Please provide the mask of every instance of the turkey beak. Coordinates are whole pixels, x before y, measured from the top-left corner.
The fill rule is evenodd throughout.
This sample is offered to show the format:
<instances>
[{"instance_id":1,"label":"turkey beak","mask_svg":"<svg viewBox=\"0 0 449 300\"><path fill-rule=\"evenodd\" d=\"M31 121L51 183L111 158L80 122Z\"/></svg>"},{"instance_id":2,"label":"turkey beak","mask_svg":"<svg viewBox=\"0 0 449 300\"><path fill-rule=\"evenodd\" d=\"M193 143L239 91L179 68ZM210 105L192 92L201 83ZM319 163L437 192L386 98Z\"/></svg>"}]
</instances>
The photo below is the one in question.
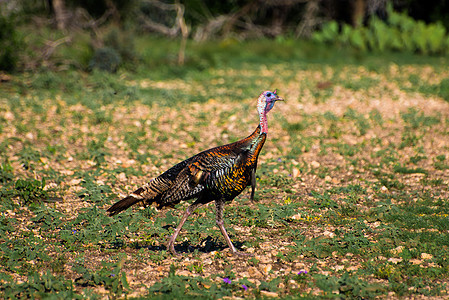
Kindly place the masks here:
<instances>
[{"instance_id":1,"label":"turkey beak","mask_svg":"<svg viewBox=\"0 0 449 300\"><path fill-rule=\"evenodd\" d=\"M275 97L275 101L284 101L284 99L279 97L278 95L276 99Z\"/></svg>"}]
</instances>

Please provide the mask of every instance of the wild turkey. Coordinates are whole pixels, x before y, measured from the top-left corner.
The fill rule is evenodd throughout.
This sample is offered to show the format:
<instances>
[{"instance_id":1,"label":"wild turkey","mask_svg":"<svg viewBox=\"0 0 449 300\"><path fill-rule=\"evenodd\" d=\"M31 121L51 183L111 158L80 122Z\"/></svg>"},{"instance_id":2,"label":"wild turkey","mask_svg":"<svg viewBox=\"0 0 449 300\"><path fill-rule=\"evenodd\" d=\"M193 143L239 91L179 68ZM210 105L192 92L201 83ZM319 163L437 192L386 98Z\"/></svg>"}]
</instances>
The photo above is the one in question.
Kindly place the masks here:
<instances>
[{"instance_id":1,"label":"wild turkey","mask_svg":"<svg viewBox=\"0 0 449 300\"><path fill-rule=\"evenodd\" d=\"M153 180L138 189L106 210L112 216L141 201L148 205L154 203L160 208L168 206L172 207L182 201L190 199L197 199L187 209L174 233L169 240L167 248L175 255L174 243L183 225L190 214L200 206L215 200L216 210L216 222L233 254L243 254L236 250L223 225L223 209L225 202L233 200L237 196L248 186L252 186L251 199L253 201L256 181L255 172L256 172L258 155L265 142L267 133L267 114L273 107L276 101L284 100L277 95L277 91L265 91L258 97L257 108L259 114L260 124L251 135L239 141L207 150L177 164Z\"/></svg>"}]
</instances>

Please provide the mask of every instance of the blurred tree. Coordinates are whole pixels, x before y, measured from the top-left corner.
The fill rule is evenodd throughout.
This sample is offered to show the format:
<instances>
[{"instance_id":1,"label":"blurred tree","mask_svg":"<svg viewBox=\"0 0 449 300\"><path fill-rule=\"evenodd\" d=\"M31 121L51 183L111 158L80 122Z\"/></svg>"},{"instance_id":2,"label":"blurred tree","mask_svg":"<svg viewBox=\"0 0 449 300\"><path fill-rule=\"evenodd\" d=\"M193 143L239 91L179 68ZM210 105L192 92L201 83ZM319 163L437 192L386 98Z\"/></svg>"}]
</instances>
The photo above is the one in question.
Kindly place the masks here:
<instances>
[{"instance_id":1,"label":"blurred tree","mask_svg":"<svg viewBox=\"0 0 449 300\"><path fill-rule=\"evenodd\" d=\"M366 1L364 0L354 0L352 7L352 26L354 27L358 27L361 25L362 25L365 15L366 7Z\"/></svg>"},{"instance_id":2,"label":"blurred tree","mask_svg":"<svg viewBox=\"0 0 449 300\"><path fill-rule=\"evenodd\" d=\"M64 0L48 0L53 2L52 3L52 4L54 11L57 27L58 29L62 30L66 29L67 16L65 6Z\"/></svg>"}]
</instances>

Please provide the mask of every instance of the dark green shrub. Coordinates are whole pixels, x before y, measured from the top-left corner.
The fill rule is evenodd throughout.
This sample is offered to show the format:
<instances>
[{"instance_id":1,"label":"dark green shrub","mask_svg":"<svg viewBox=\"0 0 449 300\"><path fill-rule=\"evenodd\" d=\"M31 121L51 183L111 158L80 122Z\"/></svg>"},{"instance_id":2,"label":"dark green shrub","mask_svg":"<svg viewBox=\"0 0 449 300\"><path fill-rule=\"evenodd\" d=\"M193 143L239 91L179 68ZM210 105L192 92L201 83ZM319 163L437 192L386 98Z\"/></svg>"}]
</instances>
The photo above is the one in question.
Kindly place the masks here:
<instances>
[{"instance_id":1,"label":"dark green shrub","mask_svg":"<svg viewBox=\"0 0 449 300\"><path fill-rule=\"evenodd\" d=\"M115 50L119 54L121 59L123 63L131 63L137 60L137 55L135 47L134 36L133 34L127 31L121 31L114 27L104 38L104 43L105 47L111 48Z\"/></svg>"},{"instance_id":2,"label":"dark green shrub","mask_svg":"<svg viewBox=\"0 0 449 300\"><path fill-rule=\"evenodd\" d=\"M15 29L15 25L13 17L0 16L0 70L9 71L7 72L13 71L16 69L19 59L19 55L21 47L21 42L17 33Z\"/></svg>"},{"instance_id":3,"label":"dark green shrub","mask_svg":"<svg viewBox=\"0 0 449 300\"><path fill-rule=\"evenodd\" d=\"M91 70L96 69L112 73L116 72L121 62L121 58L118 52L114 49L108 47L104 47L96 50L92 58L89 63L89 69Z\"/></svg>"}]
</instances>

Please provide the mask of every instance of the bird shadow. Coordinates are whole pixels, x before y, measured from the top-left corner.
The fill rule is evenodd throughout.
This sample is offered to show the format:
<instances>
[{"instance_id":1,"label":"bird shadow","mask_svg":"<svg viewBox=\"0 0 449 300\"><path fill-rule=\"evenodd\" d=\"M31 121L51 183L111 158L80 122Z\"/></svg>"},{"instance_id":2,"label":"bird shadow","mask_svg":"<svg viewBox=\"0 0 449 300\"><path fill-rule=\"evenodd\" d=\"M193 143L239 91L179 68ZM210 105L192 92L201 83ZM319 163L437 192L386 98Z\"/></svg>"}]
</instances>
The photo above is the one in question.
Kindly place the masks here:
<instances>
[{"instance_id":1,"label":"bird shadow","mask_svg":"<svg viewBox=\"0 0 449 300\"><path fill-rule=\"evenodd\" d=\"M200 240L198 244L193 245L188 241L184 241L175 245L175 251L178 253L192 253L196 252L205 253L210 253L216 251L221 251L229 247L226 244L219 241L215 238L209 236ZM151 251L159 251L168 250L165 245L150 245L143 243L137 243L132 246L137 250L143 248L147 249ZM234 241L234 246L238 249L236 250L242 251L242 247L244 244L238 241Z\"/></svg>"}]
</instances>

